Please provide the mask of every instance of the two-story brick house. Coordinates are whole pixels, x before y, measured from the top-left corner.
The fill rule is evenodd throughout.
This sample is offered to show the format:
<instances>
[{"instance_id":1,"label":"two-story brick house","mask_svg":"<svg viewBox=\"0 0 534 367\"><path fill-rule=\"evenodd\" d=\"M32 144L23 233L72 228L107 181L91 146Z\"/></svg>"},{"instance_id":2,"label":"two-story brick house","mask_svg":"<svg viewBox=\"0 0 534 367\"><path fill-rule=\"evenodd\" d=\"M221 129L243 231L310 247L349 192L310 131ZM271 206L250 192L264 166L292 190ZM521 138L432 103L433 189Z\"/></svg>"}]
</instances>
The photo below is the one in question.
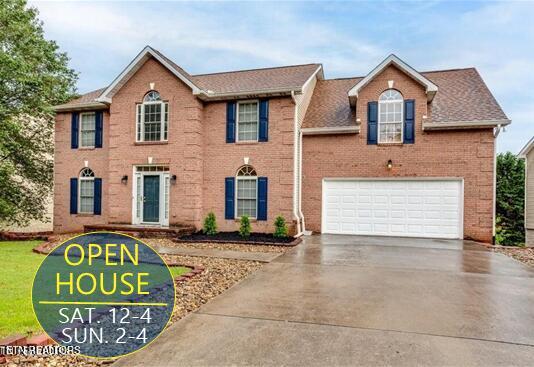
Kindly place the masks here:
<instances>
[{"instance_id":1,"label":"two-story brick house","mask_svg":"<svg viewBox=\"0 0 534 367\"><path fill-rule=\"evenodd\" d=\"M490 242L493 228L495 131L510 123L474 68L419 73L395 56L390 56L363 78L325 80L321 64L313 64L198 75L191 75L156 50L146 47L108 87L84 95L64 105L57 106L55 166L54 227L57 232L77 231L87 224L127 223L151 226L186 224L200 228L204 216L212 210L217 216L220 230L236 230L236 219L244 215L252 217L254 231L271 232L274 218L280 214L293 223L295 232L310 230L326 233L462 238L467 237Z\"/></svg>"}]
</instances>

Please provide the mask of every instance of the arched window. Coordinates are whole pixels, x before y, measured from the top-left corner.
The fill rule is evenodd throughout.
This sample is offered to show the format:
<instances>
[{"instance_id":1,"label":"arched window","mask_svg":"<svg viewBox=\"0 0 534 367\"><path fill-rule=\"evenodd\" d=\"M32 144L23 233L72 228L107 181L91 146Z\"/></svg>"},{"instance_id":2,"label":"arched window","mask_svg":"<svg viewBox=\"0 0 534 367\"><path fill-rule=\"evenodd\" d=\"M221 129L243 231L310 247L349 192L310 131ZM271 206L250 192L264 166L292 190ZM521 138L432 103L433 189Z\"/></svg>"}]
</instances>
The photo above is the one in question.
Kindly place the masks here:
<instances>
[{"instance_id":1,"label":"arched window","mask_svg":"<svg viewBox=\"0 0 534 367\"><path fill-rule=\"evenodd\" d=\"M236 178L237 185L236 196L236 215L238 218L245 215L251 218L257 218L257 175L255 170L252 166L244 165L238 170Z\"/></svg>"},{"instance_id":2,"label":"arched window","mask_svg":"<svg viewBox=\"0 0 534 367\"><path fill-rule=\"evenodd\" d=\"M137 128L136 141L166 141L168 138L168 104L161 99L159 92L152 90L145 95L143 99L143 103L137 105L137 113L136 124Z\"/></svg>"},{"instance_id":3,"label":"arched window","mask_svg":"<svg viewBox=\"0 0 534 367\"><path fill-rule=\"evenodd\" d=\"M401 93L394 89L390 89L385 91L380 95L378 103L378 143L402 143L403 139L403 107L404 101Z\"/></svg>"},{"instance_id":4,"label":"arched window","mask_svg":"<svg viewBox=\"0 0 534 367\"><path fill-rule=\"evenodd\" d=\"M79 184L78 201L79 205L78 209L78 213L90 214L94 214L94 198L95 194L94 185L95 175L93 171L89 168L85 168L80 171L79 178Z\"/></svg>"}]
</instances>

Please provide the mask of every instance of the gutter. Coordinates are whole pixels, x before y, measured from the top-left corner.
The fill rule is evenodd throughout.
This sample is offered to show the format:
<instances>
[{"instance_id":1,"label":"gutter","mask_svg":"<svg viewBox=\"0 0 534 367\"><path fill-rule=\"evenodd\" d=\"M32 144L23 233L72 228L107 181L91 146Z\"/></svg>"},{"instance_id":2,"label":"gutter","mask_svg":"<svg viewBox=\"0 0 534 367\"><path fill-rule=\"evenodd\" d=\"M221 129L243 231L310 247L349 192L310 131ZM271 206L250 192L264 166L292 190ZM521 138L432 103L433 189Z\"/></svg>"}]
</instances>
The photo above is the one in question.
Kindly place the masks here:
<instances>
[{"instance_id":1,"label":"gutter","mask_svg":"<svg viewBox=\"0 0 534 367\"><path fill-rule=\"evenodd\" d=\"M310 128L305 128L301 129L302 135L317 135L340 134L356 134L360 132L360 126L349 126L347 127L332 127Z\"/></svg>"},{"instance_id":2,"label":"gutter","mask_svg":"<svg viewBox=\"0 0 534 367\"><path fill-rule=\"evenodd\" d=\"M273 88L252 90L246 91L232 92L216 93L212 91L208 90L202 90L192 94L199 98L206 101L226 99L232 99L242 97L277 95L289 95L293 96L295 93L298 94L302 93L302 87L291 87L289 88Z\"/></svg>"},{"instance_id":3,"label":"gutter","mask_svg":"<svg viewBox=\"0 0 534 367\"><path fill-rule=\"evenodd\" d=\"M464 129L490 128L495 128L499 126L503 127L510 124L512 120L505 119L500 120L478 120L466 121L444 122L423 122L423 130L441 130Z\"/></svg>"},{"instance_id":4,"label":"gutter","mask_svg":"<svg viewBox=\"0 0 534 367\"><path fill-rule=\"evenodd\" d=\"M303 235L303 230L301 224L302 219L299 212L298 208L300 185L298 185L300 179L299 176L299 170L296 169L296 164L299 158L299 153L298 144L299 134L297 134L298 130L298 116L297 111L298 107L297 102L294 91L291 91L291 97L295 107L294 108L294 165L293 170L294 174L293 191L293 214L297 221L297 233L294 237L299 237Z\"/></svg>"},{"instance_id":5,"label":"gutter","mask_svg":"<svg viewBox=\"0 0 534 367\"><path fill-rule=\"evenodd\" d=\"M55 112L81 111L84 110L99 110L108 109L109 107L107 104L98 102L87 102L85 103L81 103L73 105L74 104L67 104L57 105L52 107Z\"/></svg>"}]
</instances>

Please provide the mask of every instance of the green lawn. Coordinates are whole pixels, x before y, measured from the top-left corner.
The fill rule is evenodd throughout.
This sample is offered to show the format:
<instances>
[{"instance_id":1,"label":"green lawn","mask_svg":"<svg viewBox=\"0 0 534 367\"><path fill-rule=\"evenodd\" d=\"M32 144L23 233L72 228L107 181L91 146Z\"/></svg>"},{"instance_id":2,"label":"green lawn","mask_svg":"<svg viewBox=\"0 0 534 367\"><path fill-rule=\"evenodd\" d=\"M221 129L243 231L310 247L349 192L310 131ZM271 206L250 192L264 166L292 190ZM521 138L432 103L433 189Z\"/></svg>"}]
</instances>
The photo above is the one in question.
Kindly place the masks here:
<instances>
[{"instance_id":1,"label":"green lawn","mask_svg":"<svg viewBox=\"0 0 534 367\"><path fill-rule=\"evenodd\" d=\"M0 338L17 333L30 333L41 329L32 310L31 297L32 282L38 267L45 257L31 251L40 241L0 241L0 259L1 263L0 270ZM171 273L175 277L187 272L190 269L182 267L171 267Z\"/></svg>"}]
</instances>

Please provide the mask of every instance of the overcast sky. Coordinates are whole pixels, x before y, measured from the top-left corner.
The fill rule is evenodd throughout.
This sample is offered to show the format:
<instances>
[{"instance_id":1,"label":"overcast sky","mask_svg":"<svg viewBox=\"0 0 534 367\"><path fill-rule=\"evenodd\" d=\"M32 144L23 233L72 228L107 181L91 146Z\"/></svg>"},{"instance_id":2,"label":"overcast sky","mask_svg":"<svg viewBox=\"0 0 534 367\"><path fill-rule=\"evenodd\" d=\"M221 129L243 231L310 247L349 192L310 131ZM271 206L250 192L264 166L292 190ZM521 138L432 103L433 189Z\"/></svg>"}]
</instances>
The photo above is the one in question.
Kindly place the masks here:
<instances>
[{"instance_id":1,"label":"overcast sky","mask_svg":"<svg viewBox=\"0 0 534 367\"><path fill-rule=\"evenodd\" d=\"M146 44L153 46L192 74L231 70L317 62L323 64L326 78L364 76L389 54L394 53L419 71L471 67L477 68L507 115L513 122L499 138L498 150L517 153L534 133L534 91L530 90L534 83L534 2L449 2L429 1L412 3L404 2L256 2L252 3L224 2L50 2L32 1L39 10L47 38L55 40L71 59L71 66L80 73L78 91L82 93L108 85Z\"/></svg>"}]
</instances>

